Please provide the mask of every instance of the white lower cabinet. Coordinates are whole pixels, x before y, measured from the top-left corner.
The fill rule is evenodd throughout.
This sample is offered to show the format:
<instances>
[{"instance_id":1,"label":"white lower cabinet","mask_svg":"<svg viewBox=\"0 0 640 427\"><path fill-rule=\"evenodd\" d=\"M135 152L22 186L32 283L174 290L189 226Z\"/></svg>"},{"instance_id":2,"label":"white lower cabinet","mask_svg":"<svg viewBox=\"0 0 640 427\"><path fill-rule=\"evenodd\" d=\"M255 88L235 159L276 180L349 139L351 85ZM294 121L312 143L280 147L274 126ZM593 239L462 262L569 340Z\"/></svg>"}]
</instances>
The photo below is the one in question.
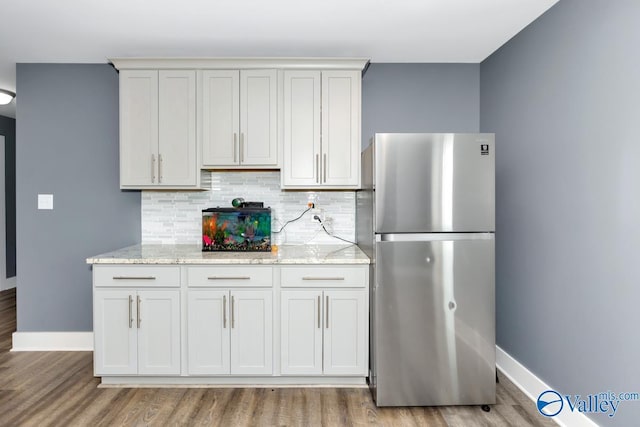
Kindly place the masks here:
<instances>
[{"instance_id":1,"label":"white lower cabinet","mask_svg":"<svg viewBox=\"0 0 640 427\"><path fill-rule=\"evenodd\" d=\"M193 377L184 383L232 383L236 380L259 384L262 380L280 384L297 383L304 377L328 377L317 382L329 381L331 377L342 377L349 385L368 376L368 266L326 265L249 266L245 265L190 266L170 265L112 265L94 267L94 372L112 384L141 381L149 384L180 383L182 377Z\"/></svg>"},{"instance_id":2,"label":"white lower cabinet","mask_svg":"<svg viewBox=\"0 0 640 427\"><path fill-rule=\"evenodd\" d=\"M187 319L188 325L188 372L192 375L207 375L230 374L230 327L228 317L228 307L229 291L209 290L189 290L188 297Z\"/></svg>"},{"instance_id":3,"label":"white lower cabinet","mask_svg":"<svg viewBox=\"0 0 640 427\"><path fill-rule=\"evenodd\" d=\"M368 337L368 312L366 304L366 291L324 290L326 324L324 330L323 373L327 375L367 375Z\"/></svg>"},{"instance_id":4,"label":"white lower cabinet","mask_svg":"<svg viewBox=\"0 0 640 427\"><path fill-rule=\"evenodd\" d=\"M365 290L314 290L281 290L281 371L283 375L366 375L368 350L367 327L368 315Z\"/></svg>"},{"instance_id":5,"label":"white lower cabinet","mask_svg":"<svg viewBox=\"0 0 640 427\"><path fill-rule=\"evenodd\" d=\"M272 352L272 290L214 290L188 290L188 346L189 362L188 371L190 375L271 375L273 371Z\"/></svg>"},{"instance_id":6,"label":"white lower cabinet","mask_svg":"<svg viewBox=\"0 0 640 427\"><path fill-rule=\"evenodd\" d=\"M96 375L178 375L180 371L180 294L178 290L159 290L99 289L94 292L94 335L95 345L94 354Z\"/></svg>"},{"instance_id":7,"label":"white lower cabinet","mask_svg":"<svg viewBox=\"0 0 640 427\"><path fill-rule=\"evenodd\" d=\"M323 324L322 307L322 290L282 290L281 295L281 373L285 375L321 375L323 370L322 355Z\"/></svg>"}]
</instances>

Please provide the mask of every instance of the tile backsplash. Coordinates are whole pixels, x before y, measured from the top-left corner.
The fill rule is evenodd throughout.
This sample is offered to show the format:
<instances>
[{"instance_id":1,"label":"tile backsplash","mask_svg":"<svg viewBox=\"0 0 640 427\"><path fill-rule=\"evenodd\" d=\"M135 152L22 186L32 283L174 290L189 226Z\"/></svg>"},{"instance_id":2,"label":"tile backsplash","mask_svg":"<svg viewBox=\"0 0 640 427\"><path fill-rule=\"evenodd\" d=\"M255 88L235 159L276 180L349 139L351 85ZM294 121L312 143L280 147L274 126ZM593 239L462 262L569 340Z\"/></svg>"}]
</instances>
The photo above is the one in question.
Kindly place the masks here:
<instances>
[{"instance_id":1,"label":"tile backsplash","mask_svg":"<svg viewBox=\"0 0 640 427\"><path fill-rule=\"evenodd\" d=\"M347 240L355 241L355 191L284 191L280 189L280 171L274 171L212 171L211 176L211 190L201 192L181 191L164 192L160 191L143 191L141 207L142 231L142 244L201 244L202 235L201 210L213 207L231 207L231 202L234 198L241 197L248 201L262 201L266 207L272 207L272 231L278 231L286 221L296 218L306 209L310 198L314 198L317 208L324 209L325 225L330 232ZM327 235L317 222L312 222L310 211L300 219L287 225L282 233L273 235L274 242L282 244L321 243L344 243Z\"/></svg>"}]
</instances>

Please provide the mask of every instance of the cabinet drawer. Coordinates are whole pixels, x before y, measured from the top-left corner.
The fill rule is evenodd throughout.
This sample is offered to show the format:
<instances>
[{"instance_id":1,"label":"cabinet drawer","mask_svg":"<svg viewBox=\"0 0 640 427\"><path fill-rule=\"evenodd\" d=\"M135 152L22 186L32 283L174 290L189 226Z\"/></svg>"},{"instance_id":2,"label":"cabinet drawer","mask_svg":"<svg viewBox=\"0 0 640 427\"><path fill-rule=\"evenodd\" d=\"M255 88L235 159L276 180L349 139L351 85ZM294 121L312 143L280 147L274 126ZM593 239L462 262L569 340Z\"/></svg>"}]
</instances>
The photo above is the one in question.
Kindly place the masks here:
<instances>
[{"instance_id":1,"label":"cabinet drawer","mask_svg":"<svg viewBox=\"0 0 640 427\"><path fill-rule=\"evenodd\" d=\"M343 266L327 265L329 266L299 267L282 267L281 274L281 286L284 287L353 287L367 287L367 267L359 266Z\"/></svg>"},{"instance_id":2,"label":"cabinet drawer","mask_svg":"<svg viewBox=\"0 0 640 427\"><path fill-rule=\"evenodd\" d=\"M273 268L269 266L243 266L190 267L187 270L187 285L192 287L271 287L273 282Z\"/></svg>"},{"instance_id":3,"label":"cabinet drawer","mask_svg":"<svg viewBox=\"0 0 640 427\"><path fill-rule=\"evenodd\" d=\"M98 266L94 265L93 270L94 286L99 287L180 287L180 267L176 266L155 266L136 265Z\"/></svg>"}]
</instances>

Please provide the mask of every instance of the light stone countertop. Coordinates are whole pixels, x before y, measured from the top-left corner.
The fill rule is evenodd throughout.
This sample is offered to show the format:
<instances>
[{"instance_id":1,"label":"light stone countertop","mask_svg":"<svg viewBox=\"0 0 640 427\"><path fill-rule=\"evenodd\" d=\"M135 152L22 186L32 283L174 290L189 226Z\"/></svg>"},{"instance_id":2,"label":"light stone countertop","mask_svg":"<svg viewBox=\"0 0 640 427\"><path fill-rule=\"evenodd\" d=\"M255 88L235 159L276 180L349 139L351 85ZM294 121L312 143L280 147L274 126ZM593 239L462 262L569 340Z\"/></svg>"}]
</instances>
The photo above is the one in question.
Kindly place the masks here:
<instances>
[{"instance_id":1,"label":"light stone countertop","mask_svg":"<svg viewBox=\"0 0 640 427\"><path fill-rule=\"evenodd\" d=\"M91 257L86 260L87 264L369 264L371 260L355 245L279 245L277 252L202 252L200 245L184 245L139 244Z\"/></svg>"}]
</instances>

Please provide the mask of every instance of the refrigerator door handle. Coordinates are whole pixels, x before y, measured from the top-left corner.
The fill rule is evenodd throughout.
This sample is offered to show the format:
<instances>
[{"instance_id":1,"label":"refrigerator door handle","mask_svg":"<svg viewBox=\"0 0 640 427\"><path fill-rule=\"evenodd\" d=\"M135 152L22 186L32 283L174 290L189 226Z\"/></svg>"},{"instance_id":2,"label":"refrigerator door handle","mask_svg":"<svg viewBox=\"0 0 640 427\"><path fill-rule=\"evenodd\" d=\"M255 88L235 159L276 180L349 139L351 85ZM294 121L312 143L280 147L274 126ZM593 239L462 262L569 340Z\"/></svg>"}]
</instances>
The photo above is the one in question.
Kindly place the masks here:
<instances>
[{"instance_id":1,"label":"refrigerator door handle","mask_svg":"<svg viewBox=\"0 0 640 427\"><path fill-rule=\"evenodd\" d=\"M470 240L490 240L495 238L494 233L492 232L481 232L475 233L472 232L468 233L407 233L385 234L376 234L376 242L409 242L432 241Z\"/></svg>"}]
</instances>

